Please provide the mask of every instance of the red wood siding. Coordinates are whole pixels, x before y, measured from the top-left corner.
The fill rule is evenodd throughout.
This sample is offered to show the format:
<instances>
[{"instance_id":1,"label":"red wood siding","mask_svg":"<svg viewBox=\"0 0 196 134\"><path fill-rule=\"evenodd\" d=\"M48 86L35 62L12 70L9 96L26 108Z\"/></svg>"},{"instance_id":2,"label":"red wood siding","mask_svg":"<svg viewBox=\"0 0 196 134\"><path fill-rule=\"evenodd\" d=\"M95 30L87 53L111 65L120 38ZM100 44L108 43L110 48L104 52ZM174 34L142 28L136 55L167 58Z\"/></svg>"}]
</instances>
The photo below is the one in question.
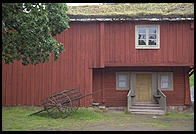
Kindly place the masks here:
<instances>
[{"instance_id":1,"label":"red wood siding","mask_svg":"<svg viewBox=\"0 0 196 134\"><path fill-rule=\"evenodd\" d=\"M93 70L93 90L92 91L94 92L100 89L101 89L105 88L103 86L104 74L103 76L104 72L103 71L105 70L101 69L95 69L97 70ZM94 102L98 102L103 104L103 91L102 91L94 95L93 96L93 100Z\"/></svg>"},{"instance_id":2,"label":"red wood siding","mask_svg":"<svg viewBox=\"0 0 196 134\"><path fill-rule=\"evenodd\" d=\"M184 105L185 97L184 79L184 75L183 68L176 68L174 69L173 80L174 84L173 87L174 85L174 90L172 91L163 91L163 92L166 96L167 105Z\"/></svg>"},{"instance_id":3,"label":"red wood siding","mask_svg":"<svg viewBox=\"0 0 196 134\"><path fill-rule=\"evenodd\" d=\"M190 105L192 103L191 100L190 96L191 96L190 88L190 84L188 83L190 83L189 78L189 68L187 67L188 68L184 68L184 78L185 86L184 84L185 88L185 105Z\"/></svg>"},{"instance_id":4,"label":"red wood siding","mask_svg":"<svg viewBox=\"0 0 196 134\"><path fill-rule=\"evenodd\" d=\"M59 61L55 62L53 61L35 66L31 65L25 66L21 66L21 61L8 65L2 64L2 102L3 106L14 105L41 105L41 100L53 93L72 88L80 88L82 95L92 92L93 83L96 83L97 76L93 76L98 72L92 72L93 68L103 68L109 66L193 66L194 56L194 31L193 26L191 29L191 22L187 21L179 22L141 22L136 22L70 22L70 29L66 30L55 37L58 41L63 43L65 50L60 56ZM156 50L135 50L135 24L160 24L160 41L161 39L160 49ZM103 103L106 102L113 101L114 96L107 98L107 96L112 90L114 80L112 78L112 71L99 75L99 82L105 83L101 86L99 84L98 88L105 87L109 90L101 94ZM81 106L87 106L91 105L92 99L92 95L81 99ZM126 92L121 93L116 91L113 95L125 96ZM126 103L125 99L121 100L114 100L123 105ZM180 94L179 100L182 98L182 94ZM182 81L188 82L184 78ZM179 74L180 79L183 75Z\"/></svg>"},{"instance_id":5,"label":"red wood siding","mask_svg":"<svg viewBox=\"0 0 196 134\"><path fill-rule=\"evenodd\" d=\"M104 94L103 98L101 98L101 94L97 96L98 95L93 95L93 101L98 102L102 105L109 106L116 106L114 107L123 106L127 106L127 97L128 91L124 90L125 91L120 91L116 90L116 72L120 72L122 71L129 72L127 71L138 72L163 72L172 71L173 73L174 90L172 91L163 91L163 92L166 96L167 105L170 106L175 105L173 106L184 105L190 105L190 92L189 85L186 89L185 84L186 86L189 84L188 77L188 73L184 71L186 69L183 67L162 67L156 68L158 67L153 67L149 68L149 67L144 68L140 67L135 68L135 67L130 68L123 67L125 68L106 68L105 70L95 69L93 79L94 77L93 86L93 91L95 91L100 88L104 86L104 90L102 94ZM101 75L105 75L102 78ZM186 79L188 81L185 81L185 77Z\"/></svg>"},{"instance_id":6,"label":"red wood siding","mask_svg":"<svg viewBox=\"0 0 196 134\"><path fill-rule=\"evenodd\" d=\"M126 97L128 93L128 91L124 90L126 91L117 91L116 88L116 76L114 72L112 70L106 69L104 73L104 84L103 82L104 86L104 101L105 99L104 104L107 106L127 106L127 97Z\"/></svg>"},{"instance_id":7,"label":"red wood siding","mask_svg":"<svg viewBox=\"0 0 196 134\"><path fill-rule=\"evenodd\" d=\"M194 31L190 26L191 22L153 22L149 23L143 22L132 22L134 23L121 22L117 23L107 22L104 27L105 43L104 41L105 55L104 62L105 66L144 66L142 65L149 66L193 66L193 60L194 62L193 55L194 47L193 43ZM135 25L139 24L155 24L160 25L160 49L156 50L151 50L153 49L147 50L135 49Z\"/></svg>"},{"instance_id":8,"label":"red wood siding","mask_svg":"<svg viewBox=\"0 0 196 134\"><path fill-rule=\"evenodd\" d=\"M17 105L40 105L42 100L53 93L61 91L66 89L77 88L79 87L83 95L92 92L92 69L88 67L99 66L100 61L99 56L99 51L96 53L95 51L99 50L99 28L99 24L92 23L86 24L81 23L80 25L76 24L71 24L70 29L55 37L58 41L63 43L65 49L57 62L52 61L48 63L40 64L36 66L33 65L23 66L22 67L21 62L14 61L16 63L7 65L2 64L2 89L3 87L2 96L2 102L4 106ZM89 96L81 99L81 106L88 106L92 104L92 96ZM53 57L50 58L53 59Z\"/></svg>"},{"instance_id":9,"label":"red wood siding","mask_svg":"<svg viewBox=\"0 0 196 134\"><path fill-rule=\"evenodd\" d=\"M163 93L167 96L166 100L167 98L167 105L189 105L191 104L190 91L189 81L188 68L184 67L182 68L176 68L173 70L174 74L173 76L174 82L174 91L163 91Z\"/></svg>"}]
</instances>

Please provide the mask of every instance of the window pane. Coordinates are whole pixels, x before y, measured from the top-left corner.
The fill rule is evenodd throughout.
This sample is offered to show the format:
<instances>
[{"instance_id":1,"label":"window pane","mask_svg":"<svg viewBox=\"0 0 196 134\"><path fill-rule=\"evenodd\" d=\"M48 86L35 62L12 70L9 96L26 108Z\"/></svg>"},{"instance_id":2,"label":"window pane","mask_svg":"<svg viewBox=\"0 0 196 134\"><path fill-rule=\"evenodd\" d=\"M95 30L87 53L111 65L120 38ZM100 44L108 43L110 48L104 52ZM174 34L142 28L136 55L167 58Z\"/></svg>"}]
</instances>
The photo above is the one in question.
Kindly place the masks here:
<instances>
[{"instance_id":1,"label":"window pane","mask_svg":"<svg viewBox=\"0 0 196 134\"><path fill-rule=\"evenodd\" d=\"M149 34L153 33L156 34L157 32L157 28L149 28Z\"/></svg>"},{"instance_id":2,"label":"window pane","mask_svg":"<svg viewBox=\"0 0 196 134\"><path fill-rule=\"evenodd\" d=\"M138 34L138 39L146 39L146 34Z\"/></svg>"},{"instance_id":3,"label":"window pane","mask_svg":"<svg viewBox=\"0 0 196 134\"><path fill-rule=\"evenodd\" d=\"M156 39L156 34L149 34L149 39Z\"/></svg>"},{"instance_id":4,"label":"window pane","mask_svg":"<svg viewBox=\"0 0 196 134\"><path fill-rule=\"evenodd\" d=\"M146 45L146 40L138 40L138 45Z\"/></svg>"},{"instance_id":5,"label":"window pane","mask_svg":"<svg viewBox=\"0 0 196 134\"><path fill-rule=\"evenodd\" d=\"M156 43L157 45L156 40L151 40L153 39L149 40L149 45L156 45Z\"/></svg>"},{"instance_id":6,"label":"window pane","mask_svg":"<svg viewBox=\"0 0 196 134\"><path fill-rule=\"evenodd\" d=\"M138 28L138 33L146 33L146 28Z\"/></svg>"},{"instance_id":7,"label":"window pane","mask_svg":"<svg viewBox=\"0 0 196 134\"><path fill-rule=\"evenodd\" d=\"M128 86L127 85L125 81L119 81L119 86L120 88L124 88Z\"/></svg>"},{"instance_id":8,"label":"window pane","mask_svg":"<svg viewBox=\"0 0 196 134\"><path fill-rule=\"evenodd\" d=\"M150 48L154 49L158 49L160 48L159 39L160 41L159 25L136 25L135 28L136 29L135 34L136 32L135 37L135 45L136 49L146 49Z\"/></svg>"},{"instance_id":9,"label":"window pane","mask_svg":"<svg viewBox=\"0 0 196 134\"><path fill-rule=\"evenodd\" d=\"M168 75L161 75L161 88L168 88L169 87L169 83L168 78L169 80Z\"/></svg>"},{"instance_id":10,"label":"window pane","mask_svg":"<svg viewBox=\"0 0 196 134\"><path fill-rule=\"evenodd\" d=\"M168 88L168 82L164 82L162 83L161 84L161 88Z\"/></svg>"},{"instance_id":11,"label":"window pane","mask_svg":"<svg viewBox=\"0 0 196 134\"><path fill-rule=\"evenodd\" d=\"M126 81L127 79L127 75L119 75L119 81Z\"/></svg>"}]
</instances>

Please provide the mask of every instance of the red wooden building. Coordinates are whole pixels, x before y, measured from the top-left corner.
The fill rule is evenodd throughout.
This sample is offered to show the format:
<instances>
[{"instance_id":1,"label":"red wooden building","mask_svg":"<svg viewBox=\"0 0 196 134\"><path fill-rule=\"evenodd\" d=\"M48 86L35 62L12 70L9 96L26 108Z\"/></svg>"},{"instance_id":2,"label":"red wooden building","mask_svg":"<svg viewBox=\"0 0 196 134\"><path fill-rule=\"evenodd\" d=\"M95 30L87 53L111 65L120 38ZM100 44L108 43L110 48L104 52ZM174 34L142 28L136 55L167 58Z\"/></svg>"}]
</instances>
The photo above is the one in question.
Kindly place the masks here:
<instances>
[{"instance_id":1,"label":"red wooden building","mask_svg":"<svg viewBox=\"0 0 196 134\"><path fill-rule=\"evenodd\" d=\"M127 15L123 14L118 15L106 14L99 14L108 6L102 6L98 11L97 7L69 7L70 24L70 28L55 37L60 42L64 44L65 51L60 55L60 59L56 62L53 61L35 66L33 65L23 66L20 61L13 64L6 65L2 64L2 102L3 106L27 105L41 105L41 100L53 93L72 88L79 88L83 95L93 92L99 89L105 89L101 92L81 99L81 106L91 106L93 102L97 102L101 105L109 107L130 107L138 102L148 102L157 103L164 107L164 102L169 106L182 106L191 105L189 81L189 74L192 70L194 66L194 33L193 12L185 15L180 14L182 4L178 6L180 11L172 12L174 7L170 6L163 14L157 14L151 11L145 14L132 15L131 13ZM193 5L184 3L184 12L191 9L193 11ZM113 5L111 9L118 9L118 6ZM86 16L86 10L92 14ZM133 5L125 5L125 9ZM164 14L170 10L171 14ZM77 15L74 11L81 13Z\"/></svg>"}]
</instances>

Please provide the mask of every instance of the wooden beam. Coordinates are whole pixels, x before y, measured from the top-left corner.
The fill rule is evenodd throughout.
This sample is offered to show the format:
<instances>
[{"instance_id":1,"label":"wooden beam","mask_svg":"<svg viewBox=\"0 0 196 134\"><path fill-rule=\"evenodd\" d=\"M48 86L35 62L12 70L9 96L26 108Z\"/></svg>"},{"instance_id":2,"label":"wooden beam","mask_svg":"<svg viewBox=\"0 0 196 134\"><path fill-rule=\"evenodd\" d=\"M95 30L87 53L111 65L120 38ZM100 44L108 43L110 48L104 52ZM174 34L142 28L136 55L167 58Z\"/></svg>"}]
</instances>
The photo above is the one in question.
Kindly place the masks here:
<instances>
[{"instance_id":1,"label":"wooden beam","mask_svg":"<svg viewBox=\"0 0 196 134\"><path fill-rule=\"evenodd\" d=\"M188 73L188 68L185 67L184 70L184 84L185 90L184 88L185 92L185 96L184 94L185 98L185 103L184 101L185 105L191 105L191 101L190 88L189 80Z\"/></svg>"},{"instance_id":2,"label":"wooden beam","mask_svg":"<svg viewBox=\"0 0 196 134\"><path fill-rule=\"evenodd\" d=\"M105 63L105 65L103 66L108 67L126 67L127 65L127 67L131 66L129 67L134 66L132 67L139 66L143 66L141 67L148 66L179 66L190 67L193 65L187 64L158 64L154 63L144 64L140 63L142 64L135 63L137 64L133 64L127 63L129 64L125 63L124 64L118 63Z\"/></svg>"},{"instance_id":3,"label":"wooden beam","mask_svg":"<svg viewBox=\"0 0 196 134\"><path fill-rule=\"evenodd\" d=\"M104 22L100 22L100 67L103 68L104 68Z\"/></svg>"},{"instance_id":4,"label":"wooden beam","mask_svg":"<svg viewBox=\"0 0 196 134\"><path fill-rule=\"evenodd\" d=\"M104 75L105 71L103 69L101 73L102 73L102 88L105 89L104 84ZM104 89L102 92L102 103L105 104L104 93Z\"/></svg>"}]
</instances>

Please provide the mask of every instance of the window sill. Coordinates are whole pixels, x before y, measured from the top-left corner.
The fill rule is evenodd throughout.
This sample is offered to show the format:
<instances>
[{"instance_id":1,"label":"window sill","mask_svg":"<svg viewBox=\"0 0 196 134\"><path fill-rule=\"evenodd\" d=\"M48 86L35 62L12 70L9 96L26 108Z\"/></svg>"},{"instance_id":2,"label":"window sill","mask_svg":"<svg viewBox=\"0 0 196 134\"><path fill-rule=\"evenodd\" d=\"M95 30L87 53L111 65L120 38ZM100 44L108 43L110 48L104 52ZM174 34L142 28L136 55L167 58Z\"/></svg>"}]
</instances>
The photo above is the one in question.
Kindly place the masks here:
<instances>
[{"instance_id":1,"label":"window sill","mask_svg":"<svg viewBox=\"0 0 196 134\"><path fill-rule=\"evenodd\" d=\"M172 89L159 89L162 91L175 91Z\"/></svg>"},{"instance_id":2,"label":"window sill","mask_svg":"<svg viewBox=\"0 0 196 134\"><path fill-rule=\"evenodd\" d=\"M136 47L136 49L160 49L160 47Z\"/></svg>"},{"instance_id":3,"label":"window sill","mask_svg":"<svg viewBox=\"0 0 196 134\"><path fill-rule=\"evenodd\" d=\"M130 89L116 89L116 91L128 91Z\"/></svg>"}]
</instances>

